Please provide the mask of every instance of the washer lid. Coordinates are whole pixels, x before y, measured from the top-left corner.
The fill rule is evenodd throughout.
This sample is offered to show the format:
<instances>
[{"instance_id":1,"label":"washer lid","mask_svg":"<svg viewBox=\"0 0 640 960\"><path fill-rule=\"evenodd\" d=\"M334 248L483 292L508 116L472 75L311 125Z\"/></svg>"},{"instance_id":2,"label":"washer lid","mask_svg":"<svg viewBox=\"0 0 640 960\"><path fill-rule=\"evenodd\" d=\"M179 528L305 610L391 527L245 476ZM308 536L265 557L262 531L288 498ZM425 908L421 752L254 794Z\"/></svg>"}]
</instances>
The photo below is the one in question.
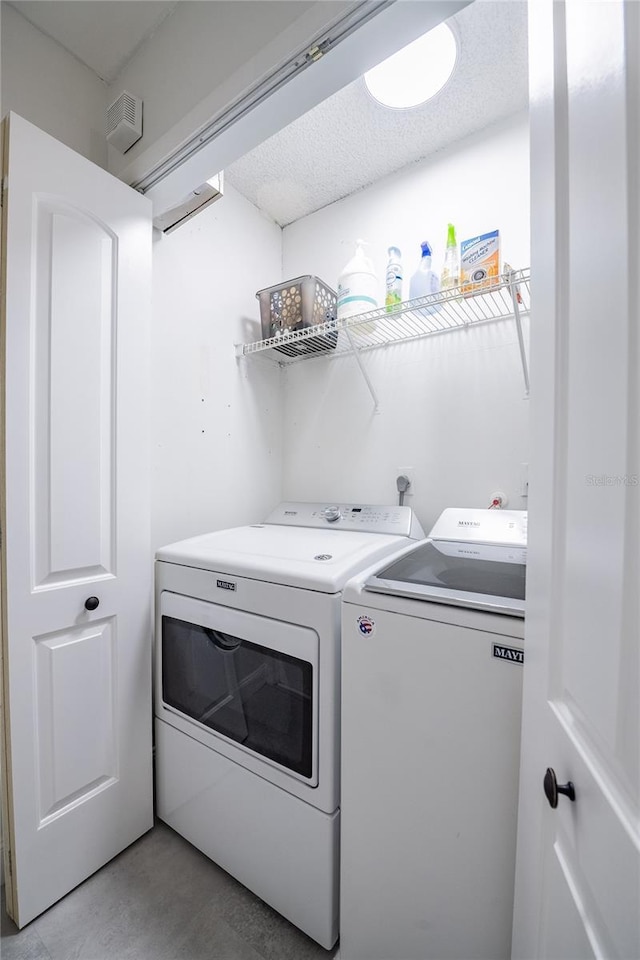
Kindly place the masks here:
<instances>
[{"instance_id":1,"label":"washer lid","mask_svg":"<svg viewBox=\"0 0 640 960\"><path fill-rule=\"evenodd\" d=\"M404 536L323 529L257 524L210 533L163 547L155 554L158 560L212 571L222 574L266 581L329 593L339 592L350 577L369 564L390 554L411 540Z\"/></svg>"},{"instance_id":2,"label":"washer lid","mask_svg":"<svg viewBox=\"0 0 640 960\"><path fill-rule=\"evenodd\" d=\"M366 580L365 590L484 610L524 617L526 561L526 550L518 546L490 545L474 542L435 540L428 539L416 545L414 549L386 563L373 575Z\"/></svg>"}]
</instances>

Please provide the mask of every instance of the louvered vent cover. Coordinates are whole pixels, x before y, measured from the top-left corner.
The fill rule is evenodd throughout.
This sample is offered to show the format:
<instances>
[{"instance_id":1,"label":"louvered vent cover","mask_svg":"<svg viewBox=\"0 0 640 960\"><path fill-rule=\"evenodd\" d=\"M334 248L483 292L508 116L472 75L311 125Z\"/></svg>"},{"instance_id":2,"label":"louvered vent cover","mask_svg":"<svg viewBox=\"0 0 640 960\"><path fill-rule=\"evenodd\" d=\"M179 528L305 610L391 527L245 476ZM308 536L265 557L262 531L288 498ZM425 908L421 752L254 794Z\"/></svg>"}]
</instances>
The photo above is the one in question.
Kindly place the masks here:
<instances>
[{"instance_id":1,"label":"louvered vent cover","mask_svg":"<svg viewBox=\"0 0 640 960\"><path fill-rule=\"evenodd\" d=\"M107 111L107 142L123 153L127 151L142 135L142 99L127 92L123 91L119 96L109 107Z\"/></svg>"}]
</instances>

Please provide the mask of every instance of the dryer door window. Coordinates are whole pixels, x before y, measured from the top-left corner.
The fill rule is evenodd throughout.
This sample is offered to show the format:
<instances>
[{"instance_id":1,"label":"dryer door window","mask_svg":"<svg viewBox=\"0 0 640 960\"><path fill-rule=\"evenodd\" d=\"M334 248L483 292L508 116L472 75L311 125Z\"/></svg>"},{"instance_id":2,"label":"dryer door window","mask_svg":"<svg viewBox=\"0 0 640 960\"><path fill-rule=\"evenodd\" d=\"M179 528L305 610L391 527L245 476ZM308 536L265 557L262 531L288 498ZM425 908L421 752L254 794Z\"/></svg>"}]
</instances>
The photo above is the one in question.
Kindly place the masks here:
<instances>
[{"instance_id":1,"label":"dryer door window","mask_svg":"<svg viewBox=\"0 0 640 960\"><path fill-rule=\"evenodd\" d=\"M305 777L310 777L312 772L312 664L280 652L262 647L247 640L215 629L164 616L162 620L162 685L164 702L247 748Z\"/></svg>"},{"instance_id":2,"label":"dryer door window","mask_svg":"<svg viewBox=\"0 0 640 960\"><path fill-rule=\"evenodd\" d=\"M161 603L161 627L158 664L161 698L165 707L215 736L220 749L230 757L238 749L238 763L250 754L303 779L312 786L317 784L318 638L313 630L196 599L163 592Z\"/></svg>"}]
</instances>

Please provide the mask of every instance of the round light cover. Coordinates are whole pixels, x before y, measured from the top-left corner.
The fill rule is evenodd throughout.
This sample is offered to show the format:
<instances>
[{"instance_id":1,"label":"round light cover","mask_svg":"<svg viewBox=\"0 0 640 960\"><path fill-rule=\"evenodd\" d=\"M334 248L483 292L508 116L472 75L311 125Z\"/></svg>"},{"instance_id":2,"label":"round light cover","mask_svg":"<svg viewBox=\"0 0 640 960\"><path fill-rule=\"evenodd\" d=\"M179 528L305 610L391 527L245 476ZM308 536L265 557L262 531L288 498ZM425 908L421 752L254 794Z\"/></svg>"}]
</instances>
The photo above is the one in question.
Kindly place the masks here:
<instances>
[{"instance_id":1,"label":"round light cover","mask_svg":"<svg viewBox=\"0 0 640 960\"><path fill-rule=\"evenodd\" d=\"M426 102L442 89L452 74L457 59L457 43L452 31L446 24L442 23L389 57L364 75L366 85L370 93L380 103L391 108L405 108L414 107Z\"/></svg>"}]
</instances>

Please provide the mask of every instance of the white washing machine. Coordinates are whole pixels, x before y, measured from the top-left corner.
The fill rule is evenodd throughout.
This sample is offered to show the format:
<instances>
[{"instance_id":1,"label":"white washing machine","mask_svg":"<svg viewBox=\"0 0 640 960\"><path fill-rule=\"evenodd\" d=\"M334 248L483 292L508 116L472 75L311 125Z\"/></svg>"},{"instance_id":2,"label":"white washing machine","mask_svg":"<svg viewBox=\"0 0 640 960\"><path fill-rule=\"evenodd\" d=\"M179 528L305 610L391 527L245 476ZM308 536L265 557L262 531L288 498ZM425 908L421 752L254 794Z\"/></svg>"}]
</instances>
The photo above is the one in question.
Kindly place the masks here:
<instances>
[{"instance_id":1,"label":"white washing machine","mask_svg":"<svg viewBox=\"0 0 640 960\"><path fill-rule=\"evenodd\" d=\"M216 532L162 548L157 554L156 579L155 705L157 810L159 817L324 947L330 948L338 937L339 879L339 782L340 604L343 584L359 570L425 535L409 507L283 503L263 523Z\"/></svg>"},{"instance_id":2,"label":"white washing machine","mask_svg":"<svg viewBox=\"0 0 640 960\"><path fill-rule=\"evenodd\" d=\"M451 509L444 511L428 538L360 574L344 588L342 616L341 955L344 960L507 960L510 954L517 815L526 555L526 512Z\"/></svg>"}]
</instances>

